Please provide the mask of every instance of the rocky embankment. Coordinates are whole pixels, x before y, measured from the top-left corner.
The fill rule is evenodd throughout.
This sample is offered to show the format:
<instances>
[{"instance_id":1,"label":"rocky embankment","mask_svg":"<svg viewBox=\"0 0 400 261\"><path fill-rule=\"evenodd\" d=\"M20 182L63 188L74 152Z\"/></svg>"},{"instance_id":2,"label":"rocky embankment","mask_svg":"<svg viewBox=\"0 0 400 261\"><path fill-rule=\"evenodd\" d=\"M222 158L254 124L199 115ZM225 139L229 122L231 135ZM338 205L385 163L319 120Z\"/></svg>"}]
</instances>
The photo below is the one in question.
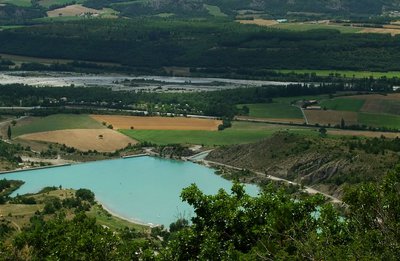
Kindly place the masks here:
<instances>
[{"instance_id":1,"label":"rocky embankment","mask_svg":"<svg viewBox=\"0 0 400 261\"><path fill-rule=\"evenodd\" d=\"M335 139L316 137L307 137L286 133L279 133L270 138L257 143L222 147L213 151L208 155L207 160L213 161L251 170L259 171L266 174L294 181L312 187L336 197L340 197L346 185L356 184L365 181L370 181L377 180L381 177L398 162L399 158L398 154L391 151L387 151L377 154L358 149L352 149L348 146L349 138Z\"/></svg>"}]
</instances>

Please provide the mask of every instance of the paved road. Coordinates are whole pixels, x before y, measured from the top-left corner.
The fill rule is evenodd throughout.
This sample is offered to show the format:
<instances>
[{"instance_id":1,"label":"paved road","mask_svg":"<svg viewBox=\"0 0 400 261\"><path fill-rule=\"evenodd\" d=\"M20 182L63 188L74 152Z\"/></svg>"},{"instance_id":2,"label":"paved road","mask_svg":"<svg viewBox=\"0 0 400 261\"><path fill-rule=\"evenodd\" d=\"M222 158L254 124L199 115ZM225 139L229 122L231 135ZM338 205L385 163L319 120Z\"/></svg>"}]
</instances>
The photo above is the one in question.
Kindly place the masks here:
<instances>
[{"instance_id":1,"label":"paved road","mask_svg":"<svg viewBox=\"0 0 400 261\"><path fill-rule=\"evenodd\" d=\"M264 177L266 177L271 180L284 182L289 184L296 185L301 187L302 185L298 183L288 180L273 176L267 174L262 172L251 170L249 171L251 171L259 176L266 178ZM343 203L341 200L328 194L322 192L312 188L311 187L303 186L305 188L302 190L310 194L321 194L328 198L334 203ZM209 166L212 165L216 165L225 167L237 170L241 170L244 168L241 168L221 163L207 160L202 160L198 162L202 162Z\"/></svg>"}]
</instances>

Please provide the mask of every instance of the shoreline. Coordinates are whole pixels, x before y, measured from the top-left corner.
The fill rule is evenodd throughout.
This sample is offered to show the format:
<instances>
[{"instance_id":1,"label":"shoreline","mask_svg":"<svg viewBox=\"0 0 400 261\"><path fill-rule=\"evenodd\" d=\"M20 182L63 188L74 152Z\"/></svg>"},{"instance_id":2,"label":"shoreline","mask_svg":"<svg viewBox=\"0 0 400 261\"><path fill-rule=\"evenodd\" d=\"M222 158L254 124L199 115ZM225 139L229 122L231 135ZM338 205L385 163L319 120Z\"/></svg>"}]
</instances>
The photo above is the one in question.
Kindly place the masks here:
<instances>
[{"instance_id":1,"label":"shoreline","mask_svg":"<svg viewBox=\"0 0 400 261\"><path fill-rule=\"evenodd\" d=\"M97 203L106 211L113 216L131 223L144 226L149 227L151 228L160 226L159 224L147 223L142 222L132 219L125 217L111 210L107 205L96 198Z\"/></svg>"}]
</instances>

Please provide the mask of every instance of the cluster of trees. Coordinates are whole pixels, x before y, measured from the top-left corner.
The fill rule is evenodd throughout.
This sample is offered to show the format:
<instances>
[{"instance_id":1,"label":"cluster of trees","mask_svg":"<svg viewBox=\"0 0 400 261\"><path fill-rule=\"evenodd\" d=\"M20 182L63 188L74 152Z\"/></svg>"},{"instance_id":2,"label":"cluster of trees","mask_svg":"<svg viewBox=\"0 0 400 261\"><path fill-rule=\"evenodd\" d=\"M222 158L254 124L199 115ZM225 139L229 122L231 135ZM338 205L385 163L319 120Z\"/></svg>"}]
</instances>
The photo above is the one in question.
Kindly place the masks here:
<instances>
[{"instance_id":1,"label":"cluster of trees","mask_svg":"<svg viewBox=\"0 0 400 261\"><path fill-rule=\"evenodd\" d=\"M358 149L363 150L368 153L372 153L377 154L379 153L384 154L386 150L388 150L396 152L400 152L400 138L396 137L395 139L388 139L383 136L379 138L368 139L362 140L358 139L355 141L349 141L347 145L348 145L350 150Z\"/></svg>"},{"instance_id":2,"label":"cluster of trees","mask_svg":"<svg viewBox=\"0 0 400 261\"><path fill-rule=\"evenodd\" d=\"M398 48L399 38L388 35L372 34L343 34L334 30L317 30L306 32L297 32L271 29L225 21L162 19L135 18L122 20L118 19L110 20L99 19L75 22L46 24L39 26L8 30L0 32L0 42L3 52L36 57L61 58L76 60L111 62L133 67L159 68L165 66L179 66L218 69L234 68L239 69L296 69L300 68L317 69L328 69L377 70L381 71L400 70L399 64L400 54ZM28 41L29 45L24 44Z\"/></svg>"},{"instance_id":3,"label":"cluster of trees","mask_svg":"<svg viewBox=\"0 0 400 261\"><path fill-rule=\"evenodd\" d=\"M33 19L42 17L46 16L46 12L44 8L41 8L37 6L29 6L25 7L12 5L8 4L2 4L0 7L0 24L3 25L7 25L24 24L28 23Z\"/></svg>"},{"instance_id":4,"label":"cluster of trees","mask_svg":"<svg viewBox=\"0 0 400 261\"><path fill-rule=\"evenodd\" d=\"M23 151L24 149L22 146L13 144L10 144L3 141L0 141L0 160L5 160L12 163L17 163L21 162L21 159L18 155L17 157L18 152Z\"/></svg>"},{"instance_id":5,"label":"cluster of trees","mask_svg":"<svg viewBox=\"0 0 400 261\"><path fill-rule=\"evenodd\" d=\"M70 221L61 215L46 222L41 215L33 217L30 225L12 239L11 244L0 243L0 252L3 260L44 259L92 260L196 260L302 260L306 259L321 260L329 259L336 260L360 259L365 260L397 260L400 255L400 236L398 227L400 223L400 166L392 171L379 183L362 184L348 189L345 195L343 208L338 208L328 202L320 195L311 196L295 194L297 198L281 189L271 186L265 187L258 197L251 197L246 194L242 185L234 184L230 193L221 190L215 195L206 195L193 185L183 190L181 197L194 208L196 216L192 218L191 223L181 219L171 225L169 232L160 227L152 229L150 237L138 239L140 235L136 231L129 229L114 232L97 224L95 219L79 214ZM157 237L162 237L163 241L157 243Z\"/></svg>"}]
</instances>

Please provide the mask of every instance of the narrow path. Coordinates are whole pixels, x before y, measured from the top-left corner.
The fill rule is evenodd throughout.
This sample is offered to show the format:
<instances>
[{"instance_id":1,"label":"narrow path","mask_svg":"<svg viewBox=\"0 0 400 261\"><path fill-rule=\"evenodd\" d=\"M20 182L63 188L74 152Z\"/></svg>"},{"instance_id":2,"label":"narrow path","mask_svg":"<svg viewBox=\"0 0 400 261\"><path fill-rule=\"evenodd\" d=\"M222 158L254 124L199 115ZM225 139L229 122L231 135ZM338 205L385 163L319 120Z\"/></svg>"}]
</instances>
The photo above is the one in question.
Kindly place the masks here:
<instances>
[{"instance_id":1,"label":"narrow path","mask_svg":"<svg viewBox=\"0 0 400 261\"><path fill-rule=\"evenodd\" d=\"M267 174L262 172L256 171L249 169L251 171L257 175L261 177L267 178L271 180L284 182L288 184L296 185L302 187L302 185L298 183L288 180L273 176ZM328 194L322 192L307 186L303 186L304 188L303 192L304 191L310 194L321 194L327 198L328 198L334 203L343 203L341 200ZM198 161L205 163L205 165L209 166L214 164L215 165L221 166L237 170L242 170L243 168L236 167L234 166L221 163L207 160L203 159L204 160Z\"/></svg>"},{"instance_id":2,"label":"narrow path","mask_svg":"<svg viewBox=\"0 0 400 261\"><path fill-rule=\"evenodd\" d=\"M199 161L204 160L204 158L213 150L206 150L208 151L203 151L191 156L187 157L186 156L186 160L193 161Z\"/></svg>"},{"instance_id":3,"label":"narrow path","mask_svg":"<svg viewBox=\"0 0 400 261\"><path fill-rule=\"evenodd\" d=\"M304 119L306 123L306 125L309 125L309 123L306 115L303 108L301 106L297 107L300 109L303 115Z\"/></svg>"}]
</instances>

